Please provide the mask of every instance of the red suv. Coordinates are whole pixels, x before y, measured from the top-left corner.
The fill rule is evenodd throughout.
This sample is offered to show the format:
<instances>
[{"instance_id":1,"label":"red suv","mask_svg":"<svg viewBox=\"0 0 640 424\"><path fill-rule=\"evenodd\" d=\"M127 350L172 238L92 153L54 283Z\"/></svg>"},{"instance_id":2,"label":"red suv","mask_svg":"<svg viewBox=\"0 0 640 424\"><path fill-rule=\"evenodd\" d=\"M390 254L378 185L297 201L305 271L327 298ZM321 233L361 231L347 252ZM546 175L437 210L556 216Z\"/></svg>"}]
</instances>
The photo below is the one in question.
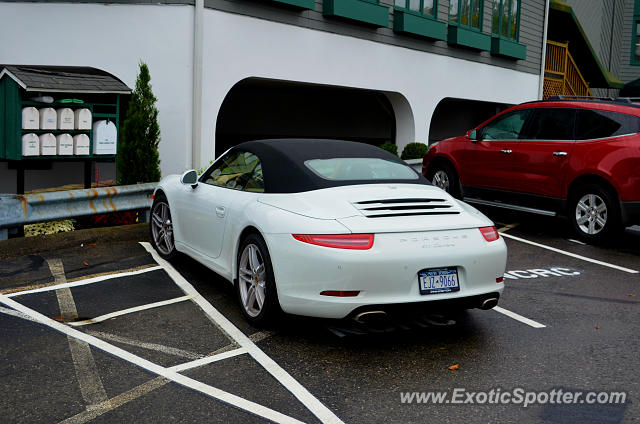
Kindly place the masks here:
<instances>
[{"instance_id":1,"label":"red suv","mask_svg":"<svg viewBox=\"0 0 640 424\"><path fill-rule=\"evenodd\" d=\"M603 100L573 100L553 99L526 103L508 109L461 136L431 144L423 160L422 173L436 185L467 202L500 207L553 216L564 215L569 218L579 236L589 242L601 241L623 228L640 222L640 111L640 104L632 103L629 99Z\"/></svg>"}]
</instances>

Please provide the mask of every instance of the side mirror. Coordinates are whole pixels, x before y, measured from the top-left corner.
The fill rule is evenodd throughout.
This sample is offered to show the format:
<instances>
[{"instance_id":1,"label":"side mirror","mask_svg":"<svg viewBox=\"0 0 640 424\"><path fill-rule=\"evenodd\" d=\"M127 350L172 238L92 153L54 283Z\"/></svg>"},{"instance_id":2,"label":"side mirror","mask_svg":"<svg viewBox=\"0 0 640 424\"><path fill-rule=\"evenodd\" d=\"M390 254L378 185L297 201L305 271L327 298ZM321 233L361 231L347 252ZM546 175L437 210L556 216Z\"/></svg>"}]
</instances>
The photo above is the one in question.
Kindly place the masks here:
<instances>
[{"instance_id":1,"label":"side mirror","mask_svg":"<svg viewBox=\"0 0 640 424\"><path fill-rule=\"evenodd\" d=\"M195 189L197 187L198 183L198 176L196 171L194 170L189 170L182 174L180 182L185 185L191 185L191 187Z\"/></svg>"},{"instance_id":2,"label":"side mirror","mask_svg":"<svg viewBox=\"0 0 640 424\"><path fill-rule=\"evenodd\" d=\"M481 136L479 133L479 131L474 129L469 132L468 136L471 141L479 141Z\"/></svg>"}]
</instances>

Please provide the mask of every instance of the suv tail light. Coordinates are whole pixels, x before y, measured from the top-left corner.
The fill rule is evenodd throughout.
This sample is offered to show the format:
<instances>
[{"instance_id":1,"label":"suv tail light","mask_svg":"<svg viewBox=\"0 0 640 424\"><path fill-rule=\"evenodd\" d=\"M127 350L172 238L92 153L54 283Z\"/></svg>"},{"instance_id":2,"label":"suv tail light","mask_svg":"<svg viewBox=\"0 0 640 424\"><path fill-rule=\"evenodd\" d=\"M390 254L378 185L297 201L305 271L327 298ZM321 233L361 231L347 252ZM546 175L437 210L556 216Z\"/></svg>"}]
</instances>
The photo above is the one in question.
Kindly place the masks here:
<instances>
[{"instance_id":1,"label":"suv tail light","mask_svg":"<svg viewBox=\"0 0 640 424\"><path fill-rule=\"evenodd\" d=\"M486 241L491 242L499 239L499 234L495 226L490 226L488 227L483 227L479 228L479 229Z\"/></svg>"},{"instance_id":2,"label":"suv tail light","mask_svg":"<svg viewBox=\"0 0 640 424\"><path fill-rule=\"evenodd\" d=\"M311 244L327 247L345 249L366 250L372 247L374 240L374 234L337 234L333 235L323 234L292 234L293 238L299 241Z\"/></svg>"}]
</instances>

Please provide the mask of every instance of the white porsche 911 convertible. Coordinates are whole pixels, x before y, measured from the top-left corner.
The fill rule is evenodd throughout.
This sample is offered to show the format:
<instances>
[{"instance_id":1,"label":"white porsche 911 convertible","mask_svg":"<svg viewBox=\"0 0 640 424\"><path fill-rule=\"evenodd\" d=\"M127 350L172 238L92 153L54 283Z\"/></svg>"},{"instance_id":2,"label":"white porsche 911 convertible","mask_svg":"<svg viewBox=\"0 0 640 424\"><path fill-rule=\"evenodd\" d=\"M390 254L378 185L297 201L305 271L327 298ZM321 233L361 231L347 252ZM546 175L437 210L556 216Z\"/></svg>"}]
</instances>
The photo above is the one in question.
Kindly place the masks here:
<instances>
[{"instance_id":1,"label":"white porsche 911 convertible","mask_svg":"<svg viewBox=\"0 0 640 424\"><path fill-rule=\"evenodd\" d=\"M163 178L156 189L151 210L151 236L154 247L163 258L170 259L178 252L187 254L234 284L244 317L253 324L262 324L281 312L316 317L339 318L397 307L427 308L443 304L453 308L493 308L502 292L507 253L505 244L491 221L477 210L434 186L397 157L379 148L361 143L331 140L279 139L246 142L232 148L214 162L199 178L195 170Z\"/></svg>"}]
</instances>

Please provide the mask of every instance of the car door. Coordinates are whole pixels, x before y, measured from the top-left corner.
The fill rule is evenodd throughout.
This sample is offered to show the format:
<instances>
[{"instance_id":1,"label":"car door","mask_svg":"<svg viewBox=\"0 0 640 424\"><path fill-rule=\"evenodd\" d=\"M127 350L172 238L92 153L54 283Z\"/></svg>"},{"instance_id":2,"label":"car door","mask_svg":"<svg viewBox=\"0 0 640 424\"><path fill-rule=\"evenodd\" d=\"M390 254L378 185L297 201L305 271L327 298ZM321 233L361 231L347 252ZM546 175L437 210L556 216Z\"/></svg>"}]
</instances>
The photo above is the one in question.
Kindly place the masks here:
<instances>
[{"instance_id":1,"label":"car door","mask_svg":"<svg viewBox=\"0 0 640 424\"><path fill-rule=\"evenodd\" d=\"M185 185L173 207L178 210L177 216L182 220L179 224L183 235L183 242L190 248L207 257L216 258L220 256L226 231L228 220L233 218L230 214L233 210L233 204L237 199L259 162L256 156L250 153L241 151L231 151L219 159L200 177L198 185L194 188Z\"/></svg>"},{"instance_id":2,"label":"car door","mask_svg":"<svg viewBox=\"0 0 640 424\"><path fill-rule=\"evenodd\" d=\"M526 128L522 133L522 139L513 147L512 160L517 172L510 180L512 190L535 195L556 198L560 198L563 192L570 156L575 145L574 132L576 112L576 108L548 107L539 107L534 109Z\"/></svg>"},{"instance_id":3,"label":"car door","mask_svg":"<svg viewBox=\"0 0 640 424\"><path fill-rule=\"evenodd\" d=\"M517 170L513 162L513 155L522 132L531 114L530 109L519 109L501 114L478 130L478 140L469 140L459 161L462 185L468 186L504 190L513 190L512 177Z\"/></svg>"}]
</instances>

